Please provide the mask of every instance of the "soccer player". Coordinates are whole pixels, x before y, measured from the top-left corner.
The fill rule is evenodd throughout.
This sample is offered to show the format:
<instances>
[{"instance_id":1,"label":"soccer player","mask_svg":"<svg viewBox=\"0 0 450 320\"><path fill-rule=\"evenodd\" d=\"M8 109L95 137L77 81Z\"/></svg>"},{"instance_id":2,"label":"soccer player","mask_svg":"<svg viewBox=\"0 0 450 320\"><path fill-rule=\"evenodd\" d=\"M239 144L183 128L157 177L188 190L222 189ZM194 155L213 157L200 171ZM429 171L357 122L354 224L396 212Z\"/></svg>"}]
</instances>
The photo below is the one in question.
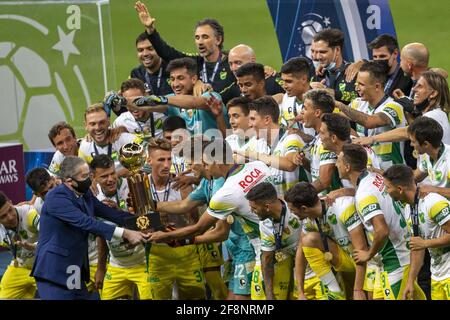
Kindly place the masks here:
<instances>
[{"instance_id":1,"label":"soccer player","mask_svg":"<svg viewBox=\"0 0 450 320\"><path fill-rule=\"evenodd\" d=\"M314 76L311 83L311 87L315 89L323 89L328 88L333 91L335 99L347 104L357 97L355 89L355 78L348 82L345 80L345 72L350 64L343 59L344 33L338 29L324 29L315 35L311 44L311 54L316 72L316 76Z\"/></svg>"},{"instance_id":2,"label":"soccer player","mask_svg":"<svg viewBox=\"0 0 450 320\"><path fill-rule=\"evenodd\" d=\"M294 259L300 235L302 225L298 218L294 215L288 207L285 201L278 198L276 189L271 183L265 182L255 186L247 193L246 198L249 202L250 208L259 218L261 245L261 266L256 266L253 273L254 282L262 288L259 293L255 290L255 298L263 300L285 300L289 299L293 285L293 273ZM254 290L256 286L252 288Z\"/></svg>"},{"instance_id":3,"label":"soccer player","mask_svg":"<svg viewBox=\"0 0 450 320\"><path fill-rule=\"evenodd\" d=\"M153 299L159 300L164 299L171 299L175 282L179 299L205 299L205 281L201 263L197 251L197 246L184 241L173 241L170 246L166 243L156 243L151 246L149 261L150 266L148 275L153 295ZM174 190L171 185L172 184L170 172L171 162L171 146L170 141L163 139L151 139L148 146L149 147L148 162L152 168L152 172L149 176L152 195L153 199L156 203L156 208L159 202L175 201L184 200L192 190L191 187ZM163 224L172 229L192 226L198 218L197 212L193 210L188 210L181 214L168 214L161 217Z\"/></svg>"},{"instance_id":4,"label":"soccer player","mask_svg":"<svg viewBox=\"0 0 450 320\"><path fill-rule=\"evenodd\" d=\"M410 241L410 246L413 254L417 254L417 259L422 263L424 256L424 250L428 249L431 256L431 298L434 300L450 300L450 293L448 289L450 285L450 252L448 249L450 245L450 204L448 200L436 193L430 193L423 198L419 196L420 187L416 185L413 178L412 169L404 165L394 165L383 174L387 190L393 199L408 203L411 209L411 216L413 231L413 236ZM415 288L414 280L417 276L420 268L415 269L411 268L407 283L404 292L403 299L413 299Z\"/></svg>"},{"instance_id":5,"label":"soccer player","mask_svg":"<svg viewBox=\"0 0 450 320\"><path fill-rule=\"evenodd\" d=\"M258 63L250 62L239 67L235 72L237 80L237 84L242 96L246 97L251 100L257 99L266 95L264 67L263 65Z\"/></svg>"},{"instance_id":6,"label":"soccer player","mask_svg":"<svg viewBox=\"0 0 450 320\"><path fill-rule=\"evenodd\" d=\"M205 214L203 214L195 225L190 226L169 232L155 232L150 235L150 241L156 242L192 236L204 233L219 220L237 219L241 222L242 227L254 249L256 258L256 264L259 264L260 255L259 218L251 211L245 196L253 186L266 181L271 181L270 169L264 163L257 161L239 165L233 163L232 154L232 150L225 140L214 139L203 152L203 161L206 169L212 177L216 179L224 177L225 181L224 185L212 196ZM234 218L227 218L232 215Z\"/></svg>"},{"instance_id":7,"label":"soccer player","mask_svg":"<svg viewBox=\"0 0 450 320\"><path fill-rule=\"evenodd\" d=\"M361 250L355 249L353 256L356 263L365 263L372 259L374 265L368 264L369 271L374 269L380 274L375 277L380 279L380 286L376 283L373 294L374 299L396 300L403 298L403 291L408 280L410 265L410 252L408 246L410 236L404 214L404 208L402 204L393 200L389 195L381 175L367 171L367 154L363 147L355 144L346 144L338 157L337 167L341 178L349 179L356 188L355 200L357 212L364 225L369 246L369 250ZM418 285L417 290L424 296ZM417 268L413 261L412 269Z\"/></svg>"},{"instance_id":8,"label":"soccer player","mask_svg":"<svg viewBox=\"0 0 450 320\"><path fill-rule=\"evenodd\" d=\"M338 101L336 103L337 108L352 120L357 123L356 130L359 136L371 136L400 127L406 126L406 121L402 106L386 95L384 91L384 85L386 81L386 75L381 65L376 62L370 61L363 64L357 76L357 91L360 97L353 100L349 107ZM402 142L375 143L371 146L381 161L380 165L383 170L387 169L393 164L403 163L403 149L404 147Z\"/></svg>"},{"instance_id":9,"label":"soccer player","mask_svg":"<svg viewBox=\"0 0 450 320\"><path fill-rule=\"evenodd\" d=\"M33 192L34 199L33 206L37 211L39 215L40 214L44 203L46 194L53 188L58 184L58 179L50 175L46 169L41 167L37 167L29 171L26 176L26 182Z\"/></svg>"},{"instance_id":10,"label":"soccer player","mask_svg":"<svg viewBox=\"0 0 450 320\"><path fill-rule=\"evenodd\" d=\"M118 135L113 135L110 127L110 120L106 112L101 104L94 104L86 109L84 117L85 119L85 128L89 135L90 141L83 139L79 147L78 156L84 159L89 164L92 160L94 156L101 154L107 154L115 161L116 167L120 176L124 175L128 172L119 162L119 151L122 146L128 143L139 143L142 141L134 135L126 132Z\"/></svg>"},{"instance_id":11,"label":"soccer player","mask_svg":"<svg viewBox=\"0 0 450 320\"><path fill-rule=\"evenodd\" d=\"M195 176L201 179L198 187L185 198L177 201L159 202L158 207L159 211L171 214L181 214L187 211L192 210L204 204L208 204L215 192L222 187L224 180L222 177L217 179L212 178L205 170L202 164L195 161L195 149L197 145L202 149L204 142L198 137L194 137L182 143L182 147L190 150L190 152L183 153L186 162L190 164L192 170ZM212 241L208 241L207 237L195 241L198 245L199 252L206 281L214 299L224 299L226 296L226 289L221 276L220 267L223 263L222 255L217 242L227 239L229 229L228 225L225 221L219 221L216 225L214 230L220 230L224 232L219 235L216 235ZM217 226L222 222L224 226Z\"/></svg>"},{"instance_id":12,"label":"soccer player","mask_svg":"<svg viewBox=\"0 0 450 320\"><path fill-rule=\"evenodd\" d=\"M58 122L49 130L48 137L52 144L56 149L56 151L54 155L49 166L49 170L52 174L57 175L60 169L60 166L65 157L69 155L76 156L78 155L79 142L77 141L75 132L72 126L65 122Z\"/></svg>"},{"instance_id":13,"label":"soccer player","mask_svg":"<svg viewBox=\"0 0 450 320\"><path fill-rule=\"evenodd\" d=\"M337 155L324 147L320 137L317 133L314 140L309 143L311 149L308 155L304 153L297 154L296 163L302 165L306 170L311 172L312 184L321 195L325 195L332 190L338 189L341 185L335 166ZM327 91L320 89L313 89L304 94L304 106L301 112L303 119L305 128L312 128L318 133L322 123L321 118L323 114L332 113L334 108L334 99Z\"/></svg>"},{"instance_id":14,"label":"soccer player","mask_svg":"<svg viewBox=\"0 0 450 320\"><path fill-rule=\"evenodd\" d=\"M271 168L271 173L275 187L280 197L288 189L300 180L307 180L308 178L305 172L298 170L298 166L294 161L297 154L305 145L302 139L297 134L291 134L283 128L280 128L278 121L280 112L276 101L270 96L265 96L252 101L249 105L250 112L249 117L249 124L250 128L254 129L256 134L248 143L246 150L237 150L236 153L252 160L258 160L262 161Z\"/></svg>"},{"instance_id":15,"label":"soccer player","mask_svg":"<svg viewBox=\"0 0 450 320\"><path fill-rule=\"evenodd\" d=\"M281 77L283 81L283 87L286 93L282 95L282 100L280 104L280 111L282 119L282 126L299 129L300 132L310 136L308 143L316 134L313 128L305 128L302 122L301 111L303 108L304 95L310 88L309 82L310 66L309 61L303 57L295 57L288 60L281 68Z\"/></svg>"},{"instance_id":16,"label":"soccer player","mask_svg":"<svg viewBox=\"0 0 450 320\"><path fill-rule=\"evenodd\" d=\"M365 264L356 265L352 259L353 249L367 250L367 246L363 227L355 209L354 198L346 196L337 198L333 205L327 206L325 202L318 197L318 193L311 184L301 182L292 187L285 195L285 199L293 214L302 219L308 217L303 221L302 250L311 268L320 278L324 286L325 292L328 299L345 299L345 290L340 285L331 268L337 271L355 276L353 290L353 294L346 294L356 300L366 299L363 287L365 276Z\"/></svg>"},{"instance_id":17,"label":"soccer player","mask_svg":"<svg viewBox=\"0 0 450 320\"><path fill-rule=\"evenodd\" d=\"M164 113L158 112L153 112L149 110L132 109L119 115L115 120L112 125L113 128L124 126L128 132L136 135L143 140L148 140L149 137L161 137L162 133L162 123L166 117ZM132 78L122 82L120 90L121 95L126 98L129 102L133 102L134 98L141 97L146 95L145 86L144 82L140 79Z\"/></svg>"},{"instance_id":18,"label":"soccer player","mask_svg":"<svg viewBox=\"0 0 450 320\"><path fill-rule=\"evenodd\" d=\"M221 99L219 94L215 92L206 92L199 96L194 96L194 84L198 81L197 71L197 67L194 61L189 58L179 58L171 61L166 69L170 74L171 85L175 95L161 96L153 96L143 97L141 101L135 102L139 105L152 105L149 107L138 107L151 110L155 105L165 105L169 104L168 111L169 116L175 115L181 117L185 120L187 129L193 134L202 134L206 133L210 135L215 133L207 132L210 129L218 129L225 133L228 121L225 106L221 103ZM215 100L219 102L219 106L214 113L210 108L210 102Z\"/></svg>"},{"instance_id":19,"label":"soccer player","mask_svg":"<svg viewBox=\"0 0 450 320\"><path fill-rule=\"evenodd\" d=\"M14 206L4 193L0 190L0 245L11 250L13 257L12 263L8 266L1 280L0 287L0 299L34 299L36 291L36 283L34 278L29 275L34 262L35 256L34 252L37 244L39 229L39 215L34 207L29 205Z\"/></svg>"},{"instance_id":20,"label":"soccer player","mask_svg":"<svg viewBox=\"0 0 450 320\"><path fill-rule=\"evenodd\" d=\"M172 93L172 90L169 81L169 75L166 70L167 64L169 64L159 56L150 42L146 33L144 32L139 35L136 39L136 43L137 55L140 65L132 70L130 74L130 78L137 78L144 82L146 95L164 95Z\"/></svg>"},{"instance_id":21,"label":"soccer player","mask_svg":"<svg viewBox=\"0 0 450 320\"><path fill-rule=\"evenodd\" d=\"M233 151L241 150L245 150L247 148L249 140L253 135L253 131L249 127L249 104L251 100L246 97L238 97L230 100L227 105L229 120L230 118L230 125L233 132L232 134L228 135L225 139L229 144Z\"/></svg>"},{"instance_id":22,"label":"soccer player","mask_svg":"<svg viewBox=\"0 0 450 320\"><path fill-rule=\"evenodd\" d=\"M209 83L215 91L219 92L230 85L235 80L234 76L229 67L227 54L223 51L224 35L224 30L217 20L213 19L206 19L198 21L195 27L195 42L198 52L197 54L190 54L181 52L168 45L154 28L155 19L151 17L144 3L137 1L135 7L141 22L146 27L146 33L155 50L161 58L168 62L178 58L186 57L190 57L201 69L198 74L203 83Z\"/></svg>"},{"instance_id":23,"label":"soccer player","mask_svg":"<svg viewBox=\"0 0 450 320\"><path fill-rule=\"evenodd\" d=\"M442 142L443 132L441 125L436 121L427 117L420 117L413 122L408 128L411 144L419 155L417 168L414 172L415 181L421 182L421 195L425 195L429 192L437 193L447 198L450 198L450 147Z\"/></svg>"},{"instance_id":24,"label":"soccer player","mask_svg":"<svg viewBox=\"0 0 450 320\"><path fill-rule=\"evenodd\" d=\"M247 45L240 44L229 50L228 56L228 60L230 67L230 69L236 77L236 71L244 64L252 62L256 62L256 57L254 52L252 48ZM281 87L282 82L280 77L278 74L267 76L267 73L265 76L265 87L267 94L272 95L284 92L282 86ZM232 99L241 95L242 94L236 81L221 91L222 100L226 105Z\"/></svg>"},{"instance_id":25,"label":"soccer player","mask_svg":"<svg viewBox=\"0 0 450 320\"><path fill-rule=\"evenodd\" d=\"M112 239L106 242L109 250L109 262L106 269L106 273L104 273L103 286L101 293L102 300L110 300L122 298L133 298L134 286L136 286L141 300L148 299L152 299L150 284L147 279L145 254L143 245L139 244L130 248L126 242L119 240ZM95 157L90 165L98 190L97 199L110 207L119 208L127 212L127 200L129 192L128 184L126 179L118 177L115 169L114 162L108 155L103 154ZM99 255L97 273L106 266L106 254ZM106 223L113 224L113 222L105 221Z\"/></svg>"}]
</instances>

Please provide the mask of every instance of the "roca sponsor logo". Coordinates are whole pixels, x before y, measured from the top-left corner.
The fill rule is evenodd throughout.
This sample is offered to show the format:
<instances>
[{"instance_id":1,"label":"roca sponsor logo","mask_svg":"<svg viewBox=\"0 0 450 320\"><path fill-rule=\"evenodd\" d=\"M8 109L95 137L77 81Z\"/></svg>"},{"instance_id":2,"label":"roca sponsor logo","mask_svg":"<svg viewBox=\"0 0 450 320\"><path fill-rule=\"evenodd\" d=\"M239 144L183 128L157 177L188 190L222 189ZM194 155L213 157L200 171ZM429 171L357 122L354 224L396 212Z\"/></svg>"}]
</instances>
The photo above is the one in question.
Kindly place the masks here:
<instances>
[{"instance_id":1,"label":"roca sponsor logo","mask_svg":"<svg viewBox=\"0 0 450 320\"><path fill-rule=\"evenodd\" d=\"M248 188L250 186L254 183L258 181L262 175L262 173L259 169L255 168L248 174L238 183L241 188L244 189Z\"/></svg>"}]
</instances>

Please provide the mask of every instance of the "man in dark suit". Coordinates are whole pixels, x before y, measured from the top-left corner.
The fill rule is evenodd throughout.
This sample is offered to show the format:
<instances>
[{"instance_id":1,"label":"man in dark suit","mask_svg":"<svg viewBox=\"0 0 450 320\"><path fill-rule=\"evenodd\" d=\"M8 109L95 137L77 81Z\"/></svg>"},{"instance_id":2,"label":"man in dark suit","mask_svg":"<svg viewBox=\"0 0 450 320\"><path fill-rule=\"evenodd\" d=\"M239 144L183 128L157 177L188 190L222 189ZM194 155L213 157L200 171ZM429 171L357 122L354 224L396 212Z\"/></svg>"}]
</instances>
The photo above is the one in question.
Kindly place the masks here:
<instances>
[{"instance_id":1,"label":"man in dark suit","mask_svg":"<svg viewBox=\"0 0 450 320\"><path fill-rule=\"evenodd\" d=\"M89 279L88 244L88 234L92 233L103 237L107 240L123 238L133 245L146 241L146 236L142 233L113 226L97 220L95 216L111 221L122 226L125 218L130 214L109 207L98 201L90 190L91 181L89 167L83 159L72 156L67 156L62 163L60 173L63 183L49 192L46 197L40 218L40 231L35 262L33 266L32 273L36 280L39 294L42 299L88 299L88 293L85 284Z\"/></svg>"}]
</instances>

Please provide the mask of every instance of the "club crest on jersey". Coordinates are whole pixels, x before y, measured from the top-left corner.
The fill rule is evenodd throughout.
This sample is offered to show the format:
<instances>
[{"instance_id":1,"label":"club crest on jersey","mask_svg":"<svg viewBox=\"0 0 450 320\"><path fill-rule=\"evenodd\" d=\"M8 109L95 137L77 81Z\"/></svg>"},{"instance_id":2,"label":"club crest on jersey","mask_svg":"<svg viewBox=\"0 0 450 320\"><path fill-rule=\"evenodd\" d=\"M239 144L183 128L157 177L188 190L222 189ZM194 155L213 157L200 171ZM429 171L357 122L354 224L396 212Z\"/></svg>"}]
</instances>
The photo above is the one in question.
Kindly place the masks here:
<instances>
[{"instance_id":1,"label":"club crest on jersey","mask_svg":"<svg viewBox=\"0 0 450 320\"><path fill-rule=\"evenodd\" d=\"M238 183L241 188L242 188L244 192L247 192L261 180L265 175L263 172L256 168L255 168L248 174Z\"/></svg>"}]
</instances>

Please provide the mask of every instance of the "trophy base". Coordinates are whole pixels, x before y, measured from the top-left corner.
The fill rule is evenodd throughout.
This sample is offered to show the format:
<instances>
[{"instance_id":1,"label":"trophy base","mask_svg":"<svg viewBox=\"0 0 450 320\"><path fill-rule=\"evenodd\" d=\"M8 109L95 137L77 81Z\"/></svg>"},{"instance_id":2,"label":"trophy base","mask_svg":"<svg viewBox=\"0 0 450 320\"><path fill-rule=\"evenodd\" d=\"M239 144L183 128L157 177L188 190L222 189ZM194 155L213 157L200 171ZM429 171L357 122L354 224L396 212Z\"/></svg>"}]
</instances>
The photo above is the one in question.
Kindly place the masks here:
<instances>
[{"instance_id":1,"label":"trophy base","mask_svg":"<svg viewBox=\"0 0 450 320\"><path fill-rule=\"evenodd\" d=\"M152 212L154 211L141 215L131 216L124 219L124 228L137 231L148 231L152 232L157 231L164 231L164 226L162 225L159 212Z\"/></svg>"}]
</instances>

